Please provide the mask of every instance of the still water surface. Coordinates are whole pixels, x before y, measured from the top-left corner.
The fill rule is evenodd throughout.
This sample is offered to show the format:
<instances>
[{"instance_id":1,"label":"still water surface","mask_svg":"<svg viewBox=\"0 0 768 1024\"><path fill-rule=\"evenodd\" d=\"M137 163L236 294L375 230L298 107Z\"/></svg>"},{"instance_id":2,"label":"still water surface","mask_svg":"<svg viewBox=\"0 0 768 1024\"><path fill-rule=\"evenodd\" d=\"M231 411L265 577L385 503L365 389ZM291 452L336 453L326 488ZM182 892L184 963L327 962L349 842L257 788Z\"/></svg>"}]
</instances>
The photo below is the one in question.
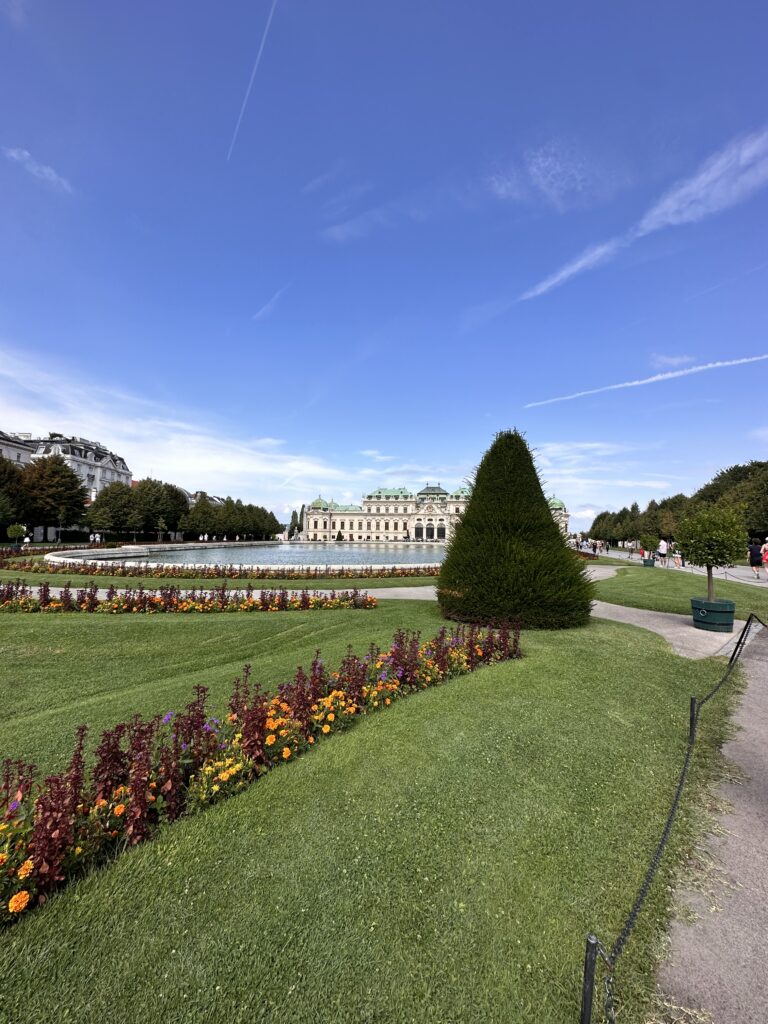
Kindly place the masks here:
<instances>
[{"instance_id":1,"label":"still water surface","mask_svg":"<svg viewBox=\"0 0 768 1024\"><path fill-rule=\"evenodd\" d=\"M443 561L446 545L435 543L364 543L348 544L340 542L317 543L271 543L244 545L210 543L199 547L156 552L146 560L154 563L212 565L237 564L258 566L265 565L286 565L299 566L312 565L345 566L437 564Z\"/></svg>"}]
</instances>

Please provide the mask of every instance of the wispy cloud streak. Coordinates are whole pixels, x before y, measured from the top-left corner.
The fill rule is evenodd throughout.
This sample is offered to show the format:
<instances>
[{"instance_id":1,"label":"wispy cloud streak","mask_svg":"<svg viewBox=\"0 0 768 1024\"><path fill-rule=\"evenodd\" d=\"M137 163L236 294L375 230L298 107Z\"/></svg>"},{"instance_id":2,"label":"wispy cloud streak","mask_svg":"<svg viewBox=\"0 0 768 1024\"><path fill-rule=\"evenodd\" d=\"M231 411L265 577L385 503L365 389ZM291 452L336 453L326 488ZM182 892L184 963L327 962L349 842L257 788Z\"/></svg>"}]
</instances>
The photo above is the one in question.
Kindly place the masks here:
<instances>
[{"instance_id":1,"label":"wispy cloud streak","mask_svg":"<svg viewBox=\"0 0 768 1024\"><path fill-rule=\"evenodd\" d=\"M3 152L7 159L20 165L32 176L60 191L72 194L73 188L69 181L60 175L51 167L41 163L34 158L28 150L21 148L15 148L3 147Z\"/></svg>"},{"instance_id":2,"label":"wispy cloud streak","mask_svg":"<svg viewBox=\"0 0 768 1024\"><path fill-rule=\"evenodd\" d=\"M262 37L258 52L242 104L232 138L227 156L227 162L229 162L236 143L244 113L251 93L269 32L272 20L277 3L277 0L273 0Z\"/></svg>"},{"instance_id":3,"label":"wispy cloud streak","mask_svg":"<svg viewBox=\"0 0 768 1024\"><path fill-rule=\"evenodd\" d=\"M285 291L290 287L288 283L277 290L275 293L251 318L255 321L259 321L267 319L271 315Z\"/></svg>"},{"instance_id":4,"label":"wispy cloud streak","mask_svg":"<svg viewBox=\"0 0 768 1024\"><path fill-rule=\"evenodd\" d=\"M585 272L610 259L637 240L664 228L696 222L744 202L768 184L768 129L731 141L724 149L707 159L693 176L679 182L666 192L644 215L637 224L621 236L590 247L578 257L519 296L519 301L525 301L545 294L575 276Z\"/></svg>"},{"instance_id":5,"label":"wispy cloud streak","mask_svg":"<svg viewBox=\"0 0 768 1024\"><path fill-rule=\"evenodd\" d=\"M719 361L686 368L681 370L665 372L643 379L603 386L549 399L527 403L523 408L532 408L606 392L641 386L700 373L710 370L754 363L758 361L768 360L768 353L757 356L725 361Z\"/></svg>"}]
</instances>

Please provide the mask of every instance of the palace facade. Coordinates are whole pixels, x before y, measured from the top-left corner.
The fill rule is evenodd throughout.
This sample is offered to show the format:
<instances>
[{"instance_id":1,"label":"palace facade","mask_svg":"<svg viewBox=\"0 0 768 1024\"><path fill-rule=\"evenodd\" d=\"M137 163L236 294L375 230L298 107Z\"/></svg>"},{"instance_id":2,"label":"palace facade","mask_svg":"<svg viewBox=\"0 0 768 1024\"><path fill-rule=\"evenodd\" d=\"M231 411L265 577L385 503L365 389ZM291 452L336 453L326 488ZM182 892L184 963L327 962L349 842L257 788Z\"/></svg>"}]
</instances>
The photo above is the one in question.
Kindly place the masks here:
<instances>
[{"instance_id":1,"label":"palace facade","mask_svg":"<svg viewBox=\"0 0 768 1024\"><path fill-rule=\"evenodd\" d=\"M405 488L379 488L363 497L362 505L344 505L329 501L320 496L305 507L299 540L307 541L331 541L342 539L347 542L401 542L405 541L446 542L452 537L457 521L466 508L471 492L466 486L449 493L439 485L428 485L415 494ZM549 499L549 506L554 518L564 533L568 532L568 514L564 503L554 497Z\"/></svg>"}]
</instances>

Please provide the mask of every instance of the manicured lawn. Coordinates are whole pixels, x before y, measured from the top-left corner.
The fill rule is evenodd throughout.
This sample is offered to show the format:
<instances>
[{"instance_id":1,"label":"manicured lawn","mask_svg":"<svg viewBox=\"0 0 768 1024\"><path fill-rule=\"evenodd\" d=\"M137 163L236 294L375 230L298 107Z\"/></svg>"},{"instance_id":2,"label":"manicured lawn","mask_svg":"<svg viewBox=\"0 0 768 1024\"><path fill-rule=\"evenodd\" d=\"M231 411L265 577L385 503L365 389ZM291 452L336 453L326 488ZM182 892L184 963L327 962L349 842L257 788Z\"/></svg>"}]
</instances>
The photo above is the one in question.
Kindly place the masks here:
<instances>
[{"instance_id":1,"label":"manicured lawn","mask_svg":"<svg viewBox=\"0 0 768 1024\"><path fill-rule=\"evenodd\" d=\"M703 692L722 672L722 661L689 662L675 656L660 637L617 624L594 623L584 630L524 635L524 661L497 665L403 701L263 779L235 799L169 828L157 839L71 887L1 937L0 946L0 1019L25 1024L69 1020L90 1024L107 1020L188 1024L362 1022L571 1024L577 1017L584 935L591 929L610 942L628 910L667 811L684 746L689 694ZM161 711L179 704L194 681L209 682L220 700L244 660L254 662L256 678L272 683L321 645L330 662L351 642L359 651L400 624L434 630L440 615L434 603L391 602L372 612L338 612L188 619L9 616L0 618L2 699L13 720L2 725L0 750L31 752L48 765L61 763L73 725L84 718L103 725L132 710ZM653 988L652 954L666 916L666 872L657 885L621 964L622 1021L640 1024L644 998ZM717 696L702 719L696 776L709 772L722 731L727 697ZM686 814L675 833L673 856L682 857L693 828Z\"/></svg>"},{"instance_id":2,"label":"manicured lawn","mask_svg":"<svg viewBox=\"0 0 768 1024\"><path fill-rule=\"evenodd\" d=\"M54 586L64 586L68 582L73 589L86 587L95 581L99 587L108 588L111 584L118 588L135 587L142 585L146 588L156 588L167 585L174 585L185 589L195 587L209 589L225 585L230 589L245 589L249 580L184 578L168 579L153 577L130 577L71 575L63 574L43 574L0 569L0 581L20 579L34 586L46 581ZM363 590L407 586L435 586L438 577L366 578L349 579L323 578L304 580L289 579L251 580L251 586L255 589L271 589L283 587L287 589L348 589L357 588Z\"/></svg>"},{"instance_id":3,"label":"manicured lawn","mask_svg":"<svg viewBox=\"0 0 768 1024\"><path fill-rule=\"evenodd\" d=\"M328 664L340 661L349 645L363 654L370 642L386 643L401 625L435 634L442 621L434 602L386 602L375 610L338 610L277 613L227 614L150 616L0 615L0 697L4 711L0 725L0 756L27 756L45 771L62 769L70 755L73 732L81 722L90 725L93 734L138 711L149 715L179 708L189 701L197 683L210 687L212 706L222 709L245 662L254 665L254 678L270 689L291 678L298 663L308 667L318 646Z\"/></svg>"},{"instance_id":4,"label":"manicured lawn","mask_svg":"<svg viewBox=\"0 0 768 1024\"><path fill-rule=\"evenodd\" d=\"M706 597L706 578L686 571L658 568L651 569L637 566L619 569L616 576L596 583L596 595L601 600L616 604L659 611L686 614L691 614L690 597ZM762 589L754 585L715 580L715 597L736 601L736 618L746 619L751 611L768 621L768 584Z\"/></svg>"}]
</instances>

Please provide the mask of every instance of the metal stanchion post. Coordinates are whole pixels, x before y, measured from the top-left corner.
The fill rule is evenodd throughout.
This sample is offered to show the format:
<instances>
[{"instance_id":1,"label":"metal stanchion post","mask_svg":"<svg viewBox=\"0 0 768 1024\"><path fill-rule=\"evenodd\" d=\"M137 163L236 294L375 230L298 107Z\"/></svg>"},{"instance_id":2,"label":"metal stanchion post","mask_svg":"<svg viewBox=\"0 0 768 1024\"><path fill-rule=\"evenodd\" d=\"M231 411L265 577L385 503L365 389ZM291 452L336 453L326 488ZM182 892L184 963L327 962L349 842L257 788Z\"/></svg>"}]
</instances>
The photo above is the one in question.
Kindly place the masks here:
<instances>
[{"instance_id":1,"label":"metal stanchion post","mask_svg":"<svg viewBox=\"0 0 768 1024\"><path fill-rule=\"evenodd\" d=\"M580 1024L591 1024L597 954L598 950L598 940L593 934L589 934L586 940L581 1009Z\"/></svg>"}]
</instances>

